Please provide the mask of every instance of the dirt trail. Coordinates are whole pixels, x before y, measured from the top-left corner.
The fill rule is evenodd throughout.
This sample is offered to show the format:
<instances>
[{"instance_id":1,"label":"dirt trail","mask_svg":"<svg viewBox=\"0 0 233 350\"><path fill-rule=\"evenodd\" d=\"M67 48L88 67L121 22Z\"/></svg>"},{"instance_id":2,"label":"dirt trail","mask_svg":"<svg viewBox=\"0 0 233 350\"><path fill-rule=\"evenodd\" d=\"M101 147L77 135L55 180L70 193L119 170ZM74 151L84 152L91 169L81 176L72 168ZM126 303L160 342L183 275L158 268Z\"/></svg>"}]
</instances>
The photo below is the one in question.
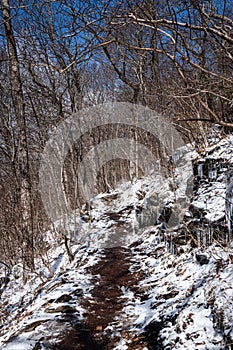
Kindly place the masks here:
<instances>
[{"instance_id":1,"label":"dirt trail","mask_svg":"<svg viewBox=\"0 0 233 350\"><path fill-rule=\"evenodd\" d=\"M85 319L83 324L77 324L64 338L61 343L54 348L54 350L80 350L84 349L89 350L112 350L121 337L121 332L130 339L131 336L129 350L142 350L146 345L143 339L137 335L127 334L127 330L121 330L117 329L118 335L115 334L115 330L111 331L116 323L115 317L121 318L121 311L123 307L123 300L119 297L123 296L122 287L129 289L134 288L138 283L138 273L131 273L129 269L131 264L131 253L130 249L119 247L113 247L103 249L103 257L96 265L92 266L88 272L92 274L94 287L91 292L92 298L83 300L82 305L86 309ZM109 326L109 331L103 331Z\"/></svg>"}]
</instances>

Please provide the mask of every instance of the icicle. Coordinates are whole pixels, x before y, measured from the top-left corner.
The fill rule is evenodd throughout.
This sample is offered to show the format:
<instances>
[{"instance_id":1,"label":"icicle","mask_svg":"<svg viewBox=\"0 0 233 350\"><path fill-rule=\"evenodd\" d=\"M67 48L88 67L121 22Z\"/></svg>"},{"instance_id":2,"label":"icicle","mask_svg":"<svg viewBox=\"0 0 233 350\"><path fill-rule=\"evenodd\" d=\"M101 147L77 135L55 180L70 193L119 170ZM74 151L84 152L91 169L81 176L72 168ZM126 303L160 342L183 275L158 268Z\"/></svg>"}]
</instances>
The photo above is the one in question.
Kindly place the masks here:
<instances>
[{"instance_id":1,"label":"icicle","mask_svg":"<svg viewBox=\"0 0 233 350\"><path fill-rule=\"evenodd\" d=\"M207 229L205 228L203 234L203 236L202 243L205 248L207 246L207 242L208 228Z\"/></svg>"},{"instance_id":2,"label":"icicle","mask_svg":"<svg viewBox=\"0 0 233 350\"><path fill-rule=\"evenodd\" d=\"M202 229L200 231L200 242L202 246L203 244L203 226Z\"/></svg>"},{"instance_id":3,"label":"icicle","mask_svg":"<svg viewBox=\"0 0 233 350\"><path fill-rule=\"evenodd\" d=\"M226 243L228 243L231 241L232 237L232 223L233 205L233 172L230 172L228 175L228 184L226 189L225 208L225 214L228 231L228 233L226 239Z\"/></svg>"},{"instance_id":4,"label":"icicle","mask_svg":"<svg viewBox=\"0 0 233 350\"><path fill-rule=\"evenodd\" d=\"M209 230L209 244L213 243L212 242L213 236L213 227L210 227Z\"/></svg>"},{"instance_id":5,"label":"icicle","mask_svg":"<svg viewBox=\"0 0 233 350\"><path fill-rule=\"evenodd\" d=\"M173 240L171 242L171 251L174 256L175 254L175 246Z\"/></svg>"},{"instance_id":6,"label":"icicle","mask_svg":"<svg viewBox=\"0 0 233 350\"><path fill-rule=\"evenodd\" d=\"M199 164L198 165L198 170L197 168L198 172L198 175L202 180L203 176L203 163Z\"/></svg>"},{"instance_id":7,"label":"icicle","mask_svg":"<svg viewBox=\"0 0 233 350\"><path fill-rule=\"evenodd\" d=\"M162 241L161 232L159 229L158 236L157 235L158 239L158 244L161 244Z\"/></svg>"},{"instance_id":8,"label":"icicle","mask_svg":"<svg viewBox=\"0 0 233 350\"><path fill-rule=\"evenodd\" d=\"M200 248L201 244L201 233L199 229L197 232L197 236L198 248Z\"/></svg>"},{"instance_id":9,"label":"icicle","mask_svg":"<svg viewBox=\"0 0 233 350\"><path fill-rule=\"evenodd\" d=\"M226 204L226 217L228 232L226 238L226 243L229 243L231 241L232 229L232 219L231 219L232 217L233 203L230 202L230 204L229 202L227 206ZM232 198L230 199L226 199L226 201L228 201L232 200Z\"/></svg>"},{"instance_id":10,"label":"icicle","mask_svg":"<svg viewBox=\"0 0 233 350\"><path fill-rule=\"evenodd\" d=\"M211 179L216 179L217 177L217 170L212 168L213 169L208 169L208 178Z\"/></svg>"},{"instance_id":11,"label":"icicle","mask_svg":"<svg viewBox=\"0 0 233 350\"><path fill-rule=\"evenodd\" d=\"M167 237L167 233L165 233L164 237L164 241L167 253L169 250L169 245Z\"/></svg>"}]
</instances>

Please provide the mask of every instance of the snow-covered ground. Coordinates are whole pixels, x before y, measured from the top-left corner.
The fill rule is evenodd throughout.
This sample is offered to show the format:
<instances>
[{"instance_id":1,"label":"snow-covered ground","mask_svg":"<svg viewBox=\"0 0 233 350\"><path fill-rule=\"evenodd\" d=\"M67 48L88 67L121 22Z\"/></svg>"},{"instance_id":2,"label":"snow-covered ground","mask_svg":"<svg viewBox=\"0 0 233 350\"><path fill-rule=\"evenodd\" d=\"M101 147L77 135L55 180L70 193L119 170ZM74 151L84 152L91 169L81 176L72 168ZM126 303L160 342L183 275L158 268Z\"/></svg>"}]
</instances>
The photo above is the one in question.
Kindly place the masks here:
<instances>
[{"instance_id":1,"label":"snow-covered ground","mask_svg":"<svg viewBox=\"0 0 233 350\"><path fill-rule=\"evenodd\" d=\"M54 233L47 231L47 239L50 245L48 253L50 270L38 260L37 273L30 275L27 284L22 284L22 269L20 264L14 267L8 284L1 296L1 330L0 345L1 349L14 350L45 349L60 342L63 334L72 328L72 322L85 322L85 310L82 303L83 297L91 299L94 286L90 269L102 259L103 249L119 246L126 246L131 255L131 273L141 273L136 289L121 287L122 312L115 316L115 320L102 332L118 334L121 340L115 344L115 349L122 350L130 349L131 339L122 330L142 335L147 343L140 350L153 349L186 349L231 350L233 341L233 249L224 237L227 233L225 222L225 195L226 187L225 172L233 163L233 137L229 136L213 144L202 156L190 150L190 157L196 165L197 173L194 188L187 203L178 209L183 210L179 220L167 230L163 221L164 208L177 210L177 198L184 196L184 172L174 172L175 187L171 185L171 181L160 177L141 179L121 184L111 192L97 195L91 202L91 210L81 215L76 211L67 221L74 261L70 264L63 245L55 244ZM220 242L216 239L215 223L218 229L224 228ZM60 224L56 222L57 232ZM182 170L186 172L184 163ZM189 205L195 209L189 210Z\"/></svg>"}]
</instances>

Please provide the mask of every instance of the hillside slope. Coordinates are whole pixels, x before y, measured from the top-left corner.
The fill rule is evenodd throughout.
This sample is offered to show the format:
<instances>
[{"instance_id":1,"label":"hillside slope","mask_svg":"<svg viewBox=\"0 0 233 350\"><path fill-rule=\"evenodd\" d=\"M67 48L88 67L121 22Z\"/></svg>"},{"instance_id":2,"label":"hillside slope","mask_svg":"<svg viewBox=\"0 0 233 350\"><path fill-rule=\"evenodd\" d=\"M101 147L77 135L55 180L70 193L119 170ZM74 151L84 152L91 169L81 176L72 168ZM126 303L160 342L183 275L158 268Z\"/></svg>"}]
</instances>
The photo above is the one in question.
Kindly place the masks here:
<instances>
[{"instance_id":1,"label":"hillside slope","mask_svg":"<svg viewBox=\"0 0 233 350\"><path fill-rule=\"evenodd\" d=\"M124 183L110 193L100 194L92 200L90 211L81 215L77 213L70 217L67 229L70 233L74 261L70 263L62 245L56 245L51 232L47 232L47 239L50 245L49 258L53 274L38 261L37 273L31 275L26 285L22 286L21 265L14 266L9 284L1 293L1 349L14 350L62 349L66 350L77 349L156 350L189 349L227 350L232 349L233 339L233 248L228 239L228 233L225 221L226 172L233 162L233 137L228 137L215 143L201 156L191 150L195 177L193 190L189 205L185 208L182 220L172 227L166 228L167 218L173 207L176 199L175 193L168 180L149 178L136 180L132 183ZM161 192L159 203L161 210L157 211L155 217L155 195Z\"/></svg>"}]
</instances>

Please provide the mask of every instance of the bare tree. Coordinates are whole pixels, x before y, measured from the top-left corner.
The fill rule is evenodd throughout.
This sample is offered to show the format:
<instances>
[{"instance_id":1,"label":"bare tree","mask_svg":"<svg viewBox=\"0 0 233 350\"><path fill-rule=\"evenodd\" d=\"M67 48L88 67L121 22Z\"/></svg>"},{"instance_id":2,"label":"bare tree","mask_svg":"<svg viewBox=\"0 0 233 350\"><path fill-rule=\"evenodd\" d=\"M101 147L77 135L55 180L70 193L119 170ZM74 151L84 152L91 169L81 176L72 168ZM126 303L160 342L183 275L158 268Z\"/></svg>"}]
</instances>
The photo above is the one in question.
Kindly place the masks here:
<instances>
[{"instance_id":1,"label":"bare tree","mask_svg":"<svg viewBox=\"0 0 233 350\"><path fill-rule=\"evenodd\" d=\"M176 100L181 99L182 101L188 99L193 107L193 119L198 120L207 120L228 127L233 127L232 122L226 121L226 112L229 112L229 107L232 103L232 95L228 93L232 88L232 76L233 61L232 50L233 46L232 33L233 16L229 1L225 0L220 8L214 1L200 1L202 2L191 1L181 2L179 6L174 6L174 1L167 1L165 12L161 7L155 11L155 7L139 6L125 14L122 19L117 19L126 23L133 24L137 27L150 28L157 34L158 41L156 46L152 50L168 59L179 76L182 82L181 87L174 96ZM146 52L151 52L152 48L149 46L132 45L127 41L127 46L135 50Z\"/></svg>"},{"instance_id":2,"label":"bare tree","mask_svg":"<svg viewBox=\"0 0 233 350\"><path fill-rule=\"evenodd\" d=\"M214 0L206 1L182 1L178 4L173 0L163 1L149 1L143 4L139 1L131 2L119 2L105 7L104 16L97 21L91 21L85 20L85 26L95 41L102 49L119 78L133 93L131 101L145 103L158 111L170 116L179 123L187 122L184 126L191 128L198 128L198 132L205 138L206 129L203 123L216 123L222 126L231 128L233 124L230 118L232 106L232 71L233 66L232 55L232 21L233 15L230 1L224 0L221 6Z\"/></svg>"},{"instance_id":3,"label":"bare tree","mask_svg":"<svg viewBox=\"0 0 233 350\"><path fill-rule=\"evenodd\" d=\"M22 237L22 256L24 264L24 272L27 268L34 270L33 235L32 215L31 208L31 186L29 174L28 146L27 141L27 137L25 115L25 104L20 71L20 67L12 24L10 6L8 0L2 0L2 11L6 38L7 42L9 62L9 69L12 94L12 108L14 111L17 123L17 164L16 168L17 172L17 177L19 187L20 205L20 232L19 233Z\"/></svg>"}]
</instances>

